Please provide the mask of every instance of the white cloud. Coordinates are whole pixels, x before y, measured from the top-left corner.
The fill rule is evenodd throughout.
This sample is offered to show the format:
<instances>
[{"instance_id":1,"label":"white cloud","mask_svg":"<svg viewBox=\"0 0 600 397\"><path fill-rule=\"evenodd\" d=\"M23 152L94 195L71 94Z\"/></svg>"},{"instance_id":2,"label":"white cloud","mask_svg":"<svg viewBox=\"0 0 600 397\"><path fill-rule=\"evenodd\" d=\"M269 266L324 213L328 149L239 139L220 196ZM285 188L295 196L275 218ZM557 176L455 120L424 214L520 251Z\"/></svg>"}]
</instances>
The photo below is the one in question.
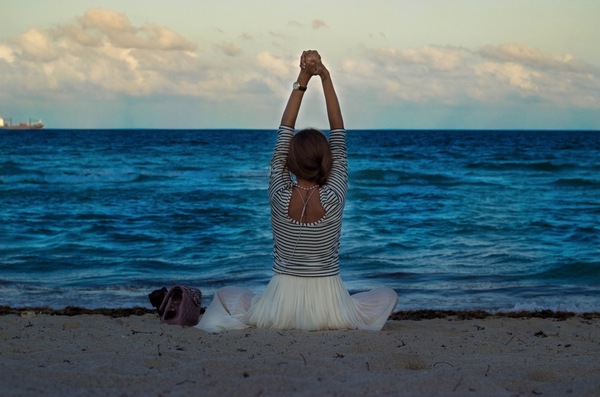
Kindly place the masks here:
<instances>
[{"instance_id":1,"label":"white cloud","mask_svg":"<svg viewBox=\"0 0 600 397\"><path fill-rule=\"evenodd\" d=\"M51 96L57 95L74 96L86 95L103 98L116 94L123 94L135 96L157 94L190 95L189 87L208 74L203 73L211 63L218 68L212 59L201 60L197 53L197 46L170 29L153 24L134 27L125 15L109 9L88 9L84 15L72 23L57 26L46 30L32 29L13 40L2 44L0 48L0 71L10 72L12 79L0 82L4 89L31 87L37 96L46 92ZM228 55L235 55L239 50L232 44L219 47ZM212 95L209 91L194 95Z\"/></svg>"},{"instance_id":2,"label":"white cloud","mask_svg":"<svg viewBox=\"0 0 600 397\"><path fill-rule=\"evenodd\" d=\"M229 42L225 43L214 44L214 48L221 52L228 56L234 57L242 54L242 49L237 46L236 44Z\"/></svg>"},{"instance_id":3,"label":"white cloud","mask_svg":"<svg viewBox=\"0 0 600 397\"><path fill-rule=\"evenodd\" d=\"M474 70L477 76L485 78L487 73L500 82L506 81L512 86L525 91L538 91L538 87L533 81L537 79L541 76L541 73L527 68L520 64L513 62L506 62L500 63L488 61L475 65Z\"/></svg>"},{"instance_id":4,"label":"white cloud","mask_svg":"<svg viewBox=\"0 0 600 397\"><path fill-rule=\"evenodd\" d=\"M117 97L170 98L187 103L191 99L213 104L228 103L223 113L262 106L269 112L284 98L299 66L296 52L300 39L293 34L297 29L277 30L265 25L264 31L203 38L200 47L168 27L152 24L134 25L126 15L107 9L92 8L71 22L46 29L30 29L17 37L0 43L0 99L9 101L14 94L29 98L41 97L74 102L86 99L112 99ZM323 59L334 74L338 90L355 108L396 109L408 104L422 107L484 104L495 111L506 105L520 107L529 101L557 108L600 109L600 69L577 59L569 54L549 55L527 45L514 43L480 48L429 45L418 48L388 47L366 49L358 45L343 52L351 55L336 60L333 54L323 53ZM313 27L326 27L325 22L314 20Z\"/></svg>"},{"instance_id":5,"label":"white cloud","mask_svg":"<svg viewBox=\"0 0 600 397\"><path fill-rule=\"evenodd\" d=\"M570 54L565 54L558 56L549 56L544 54L538 49L529 47L522 44L506 44L497 46L487 46L480 51L481 56L485 58L496 62L505 63L513 62L533 68L537 69L560 70L582 71L588 69L588 66L578 61Z\"/></svg>"},{"instance_id":6,"label":"white cloud","mask_svg":"<svg viewBox=\"0 0 600 397\"><path fill-rule=\"evenodd\" d=\"M173 31L155 24L147 24L140 27L133 26L126 15L112 10L100 8L93 8L87 10L83 16L78 18L79 26L67 26L65 30L81 43L93 44L98 42L93 37L99 37L108 42L114 47L125 48L183 51L188 50L193 50L197 47L193 43L189 42ZM81 30L78 35L72 35L80 26Z\"/></svg>"},{"instance_id":7,"label":"white cloud","mask_svg":"<svg viewBox=\"0 0 600 397\"><path fill-rule=\"evenodd\" d=\"M10 64L11 63L15 62L15 57L12 49L6 45L0 44L0 60L2 60Z\"/></svg>"},{"instance_id":8,"label":"white cloud","mask_svg":"<svg viewBox=\"0 0 600 397\"><path fill-rule=\"evenodd\" d=\"M571 55L550 56L521 44L499 46L489 46L481 50L472 50L458 47L428 46L416 49L394 48L383 48L367 51L362 60L348 59L343 62L341 73L354 88L372 96L376 96L383 105L396 101L419 103L427 102L453 104L463 104L470 101L481 101L503 103L518 100L534 99L554 106L600 108L600 69L576 60Z\"/></svg>"},{"instance_id":9,"label":"white cloud","mask_svg":"<svg viewBox=\"0 0 600 397\"><path fill-rule=\"evenodd\" d=\"M86 11L83 16L79 18L80 24L87 29L98 29L105 32L130 31L134 31L126 15L112 10L100 8L93 8Z\"/></svg>"},{"instance_id":10,"label":"white cloud","mask_svg":"<svg viewBox=\"0 0 600 397\"><path fill-rule=\"evenodd\" d=\"M263 51L256 56L257 65L267 73L267 75L273 75L282 78L289 76L290 72L291 65L290 60L274 56L274 55L267 51Z\"/></svg>"},{"instance_id":11,"label":"white cloud","mask_svg":"<svg viewBox=\"0 0 600 397\"><path fill-rule=\"evenodd\" d=\"M463 51L459 48L455 48L447 47L448 48L427 46L419 49L406 49L384 48L380 49L375 52L375 58L385 63L391 61L395 61L401 64L405 63L417 65L421 65L425 67L441 70L452 70L458 68L462 62L462 55Z\"/></svg>"},{"instance_id":12,"label":"white cloud","mask_svg":"<svg viewBox=\"0 0 600 397\"><path fill-rule=\"evenodd\" d=\"M21 50L21 53L25 59L36 61L49 61L55 58L57 54L49 38L41 31L37 29L30 29L18 38L17 42Z\"/></svg>"}]
</instances>

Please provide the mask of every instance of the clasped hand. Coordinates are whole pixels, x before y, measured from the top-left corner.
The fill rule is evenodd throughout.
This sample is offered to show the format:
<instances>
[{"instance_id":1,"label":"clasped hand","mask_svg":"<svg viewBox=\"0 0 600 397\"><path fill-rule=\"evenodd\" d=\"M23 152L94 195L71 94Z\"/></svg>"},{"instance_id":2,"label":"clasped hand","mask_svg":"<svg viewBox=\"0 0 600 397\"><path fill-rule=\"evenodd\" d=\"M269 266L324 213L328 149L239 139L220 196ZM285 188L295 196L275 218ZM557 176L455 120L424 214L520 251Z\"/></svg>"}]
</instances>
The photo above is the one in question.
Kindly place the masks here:
<instances>
[{"instance_id":1,"label":"clasped hand","mask_svg":"<svg viewBox=\"0 0 600 397\"><path fill-rule=\"evenodd\" d=\"M307 50L302 53L300 60L300 68L305 72L312 76L317 75L321 75L325 70L325 68L321 61L321 58L319 54L316 50Z\"/></svg>"}]
</instances>

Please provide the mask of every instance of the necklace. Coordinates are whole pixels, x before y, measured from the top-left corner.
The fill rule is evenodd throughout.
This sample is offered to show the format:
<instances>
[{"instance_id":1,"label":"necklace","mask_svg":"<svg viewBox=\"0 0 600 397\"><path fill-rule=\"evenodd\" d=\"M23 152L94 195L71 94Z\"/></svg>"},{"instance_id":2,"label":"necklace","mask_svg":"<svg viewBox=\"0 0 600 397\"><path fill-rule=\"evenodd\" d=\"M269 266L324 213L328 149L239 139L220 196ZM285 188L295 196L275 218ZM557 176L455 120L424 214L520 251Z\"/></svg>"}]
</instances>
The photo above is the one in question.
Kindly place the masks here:
<instances>
[{"instance_id":1,"label":"necklace","mask_svg":"<svg viewBox=\"0 0 600 397\"><path fill-rule=\"evenodd\" d=\"M298 185L300 184L295 183L293 186L305 191L310 191L314 190L314 189L319 187L320 186L316 184L310 187L305 187Z\"/></svg>"},{"instance_id":2,"label":"necklace","mask_svg":"<svg viewBox=\"0 0 600 397\"><path fill-rule=\"evenodd\" d=\"M299 186L297 186L304 190L309 191L311 192L307 194L307 198L306 199L303 197L301 192L297 191L303 203L303 206L301 214L300 219L301 222L305 222L305 215L309 205L310 199L313 194L315 190L314 189L319 185L316 185L310 188L303 188Z\"/></svg>"}]
</instances>

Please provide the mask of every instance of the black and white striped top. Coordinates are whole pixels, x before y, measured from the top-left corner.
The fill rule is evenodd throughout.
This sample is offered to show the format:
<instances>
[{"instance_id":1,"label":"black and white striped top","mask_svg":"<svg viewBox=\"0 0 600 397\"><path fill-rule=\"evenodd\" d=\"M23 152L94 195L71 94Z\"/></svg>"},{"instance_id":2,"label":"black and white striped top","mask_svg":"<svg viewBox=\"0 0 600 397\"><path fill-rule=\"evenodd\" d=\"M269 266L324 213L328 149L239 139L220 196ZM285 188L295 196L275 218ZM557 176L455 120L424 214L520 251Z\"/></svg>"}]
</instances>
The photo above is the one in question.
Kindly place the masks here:
<instances>
[{"instance_id":1,"label":"black and white striped top","mask_svg":"<svg viewBox=\"0 0 600 397\"><path fill-rule=\"evenodd\" d=\"M291 127L280 126L274 153L271 163L269 194L274 245L274 261L273 270L277 273L305 277L320 277L337 275L339 271L339 259L338 255L343 212L348 185L348 168L346 154L346 131L342 129L330 130L329 140L333 161L333 165L327 183L319 188L319 197L326 214L315 223L301 223L291 218L288 213L288 209L293 188L291 176L285 165L291 139L295 131Z\"/></svg>"}]
</instances>

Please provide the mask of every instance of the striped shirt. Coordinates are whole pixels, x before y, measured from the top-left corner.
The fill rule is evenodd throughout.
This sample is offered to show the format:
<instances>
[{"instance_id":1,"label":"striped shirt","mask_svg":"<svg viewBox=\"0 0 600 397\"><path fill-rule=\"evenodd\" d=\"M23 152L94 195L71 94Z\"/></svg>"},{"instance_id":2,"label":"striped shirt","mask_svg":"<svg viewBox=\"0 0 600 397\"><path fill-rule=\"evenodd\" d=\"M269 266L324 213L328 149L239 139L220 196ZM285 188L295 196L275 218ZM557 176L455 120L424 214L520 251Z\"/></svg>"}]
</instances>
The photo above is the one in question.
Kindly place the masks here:
<instances>
[{"instance_id":1,"label":"striped shirt","mask_svg":"<svg viewBox=\"0 0 600 397\"><path fill-rule=\"evenodd\" d=\"M326 214L321 219L312 223L303 223L291 218L288 213L288 209L292 193L293 185L290 173L285 166L290 144L294 131L291 127L280 126L274 153L271 163L269 194L274 245L274 259L273 270L277 273L305 277L318 277L339 275L339 246L343 212L348 185L348 168L346 154L346 131L342 129L331 130L329 134L329 142L332 154L333 164L327 183L319 188L319 197Z\"/></svg>"}]
</instances>

